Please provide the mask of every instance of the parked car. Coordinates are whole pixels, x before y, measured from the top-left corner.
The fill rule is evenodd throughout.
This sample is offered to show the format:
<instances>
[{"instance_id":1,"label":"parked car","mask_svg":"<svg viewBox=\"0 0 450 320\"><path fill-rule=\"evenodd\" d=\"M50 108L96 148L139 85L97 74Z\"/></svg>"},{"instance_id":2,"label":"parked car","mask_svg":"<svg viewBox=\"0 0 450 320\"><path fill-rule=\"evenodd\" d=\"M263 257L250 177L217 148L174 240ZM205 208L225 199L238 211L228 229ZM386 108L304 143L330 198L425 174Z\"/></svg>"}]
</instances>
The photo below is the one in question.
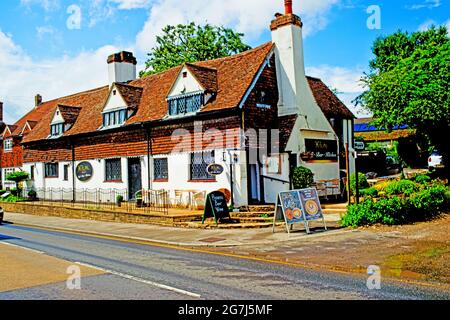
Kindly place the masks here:
<instances>
[{"instance_id":1,"label":"parked car","mask_svg":"<svg viewBox=\"0 0 450 320\"><path fill-rule=\"evenodd\" d=\"M443 167L442 156L436 151L434 151L430 156L428 159L428 166L429 170L432 170L436 168L439 168Z\"/></svg>"},{"instance_id":2,"label":"parked car","mask_svg":"<svg viewBox=\"0 0 450 320\"><path fill-rule=\"evenodd\" d=\"M390 156L387 156L386 159L386 174L389 175L394 175L399 174L402 170L403 169L401 164L394 158Z\"/></svg>"},{"instance_id":3,"label":"parked car","mask_svg":"<svg viewBox=\"0 0 450 320\"><path fill-rule=\"evenodd\" d=\"M3 208L0 207L0 226L3 222L4 216L4 212Z\"/></svg>"}]
</instances>

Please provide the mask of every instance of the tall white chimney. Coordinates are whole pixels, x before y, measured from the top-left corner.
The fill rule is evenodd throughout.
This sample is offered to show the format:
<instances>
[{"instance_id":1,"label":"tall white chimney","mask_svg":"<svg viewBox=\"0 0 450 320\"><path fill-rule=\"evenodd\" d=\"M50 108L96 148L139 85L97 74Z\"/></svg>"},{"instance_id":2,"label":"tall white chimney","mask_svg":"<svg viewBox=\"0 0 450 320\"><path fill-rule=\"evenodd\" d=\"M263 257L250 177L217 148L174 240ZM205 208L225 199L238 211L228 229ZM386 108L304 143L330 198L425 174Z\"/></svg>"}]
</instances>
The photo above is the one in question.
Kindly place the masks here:
<instances>
[{"instance_id":1,"label":"tall white chimney","mask_svg":"<svg viewBox=\"0 0 450 320\"><path fill-rule=\"evenodd\" d=\"M131 52L122 51L122 52L114 54L108 57L108 63L109 85L111 86L114 82L125 83L136 79L136 69L137 61Z\"/></svg>"},{"instance_id":2,"label":"tall white chimney","mask_svg":"<svg viewBox=\"0 0 450 320\"><path fill-rule=\"evenodd\" d=\"M280 116L299 113L301 104L301 98L308 94L305 90L308 90L308 86L305 71L302 30L303 24L300 18L296 15L292 13L292 0L285 0L285 14L276 14L276 19L272 21L270 28L272 32L272 40L275 45L275 49L277 76L280 97L278 107Z\"/></svg>"}]
</instances>

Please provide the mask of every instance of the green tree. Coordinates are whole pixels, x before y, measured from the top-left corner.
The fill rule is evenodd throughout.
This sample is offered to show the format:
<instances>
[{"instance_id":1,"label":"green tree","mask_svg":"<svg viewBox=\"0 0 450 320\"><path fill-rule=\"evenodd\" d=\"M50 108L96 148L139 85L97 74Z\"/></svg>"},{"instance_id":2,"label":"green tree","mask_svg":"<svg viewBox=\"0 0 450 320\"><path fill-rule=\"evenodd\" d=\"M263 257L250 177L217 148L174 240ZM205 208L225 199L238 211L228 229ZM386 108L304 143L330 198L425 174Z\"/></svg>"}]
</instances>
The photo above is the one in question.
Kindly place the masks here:
<instances>
[{"instance_id":1,"label":"green tree","mask_svg":"<svg viewBox=\"0 0 450 320\"><path fill-rule=\"evenodd\" d=\"M163 35L157 37L157 46L148 54L149 58L146 62L146 69L140 73L141 77L156 73L158 73L187 62L192 63L199 61L209 60L224 57L243 52L252 48L242 42L243 35L225 27L212 25L198 26L193 22L187 25L167 26L163 29Z\"/></svg>"},{"instance_id":2,"label":"green tree","mask_svg":"<svg viewBox=\"0 0 450 320\"><path fill-rule=\"evenodd\" d=\"M16 184L16 189L19 190L19 186L20 182L28 180L29 176L28 172L18 171L9 174L6 176L6 180L15 182Z\"/></svg>"},{"instance_id":3,"label":"green tree","mask_svg":"<svg viewBox=\"0 0 450 320\"><path fill-rule=\"evenodd\" d=\"M367 90L356 101L374 114L373 124L380 128L388 130L400 125L407 125L412 129L416 129L417 140L423 142L421 147L430 151L435 148L440 152L446 165L448 174L449 156L448 139L450 120L449 114L450 96L450 40L445 27L433 27L429 30L410 33L399 31L389 36L377 38L373 46L373 52L375 57L370 63L371 72L365 75L362 80Z\"/></svg>"}]
</instances>

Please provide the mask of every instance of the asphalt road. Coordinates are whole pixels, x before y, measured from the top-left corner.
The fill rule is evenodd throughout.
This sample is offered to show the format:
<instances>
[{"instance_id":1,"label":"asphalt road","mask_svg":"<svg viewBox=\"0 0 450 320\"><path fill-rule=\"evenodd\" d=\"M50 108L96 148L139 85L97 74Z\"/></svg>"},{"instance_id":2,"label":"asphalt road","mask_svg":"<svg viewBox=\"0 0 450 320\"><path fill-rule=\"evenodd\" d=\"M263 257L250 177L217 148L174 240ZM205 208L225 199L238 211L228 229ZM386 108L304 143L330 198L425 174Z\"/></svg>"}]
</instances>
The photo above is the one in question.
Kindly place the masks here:
<instances>
[{"instance_id":1,"label":"asphalt road","mask_svg":"<svg viewBox=\"0 0 450 320\"><path fill-rule=\"evenodd\" d=\"M81 290L68 290L65 282L56 283L11 291L0 292L0 299L43 299L47 300L64 299L152 299L165 300L182 299L264 300L281 299L292 300L315 299L450 299L450 294L433 289L404 284L382 282L381 290L368 290L365 277L317 271L218 255L133 243L11 225L2 225L0 229L0 243L7 243L36 250L57 258L99 268L106 273L100 275L83 277L81 283Z\"/></svg>"}]
</instances>

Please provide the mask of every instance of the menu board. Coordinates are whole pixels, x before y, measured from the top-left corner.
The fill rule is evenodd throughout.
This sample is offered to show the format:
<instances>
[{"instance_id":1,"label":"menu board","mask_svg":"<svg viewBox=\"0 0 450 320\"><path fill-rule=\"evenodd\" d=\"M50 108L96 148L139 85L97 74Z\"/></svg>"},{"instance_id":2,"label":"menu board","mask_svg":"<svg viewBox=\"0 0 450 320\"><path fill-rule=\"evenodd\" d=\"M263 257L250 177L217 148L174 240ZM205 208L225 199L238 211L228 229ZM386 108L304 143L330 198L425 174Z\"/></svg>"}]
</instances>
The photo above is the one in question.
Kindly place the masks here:
<instances>
[{"instance_id":1,"label":"menu board","mask_svg":"<svg viewBox=\"0 0 450 320\"><path fill-rule=\"evenodd\" d=\"M274 222L273 227L275 232L275 227L276 221L285 220L287 230L290 234L290 230L294 224L303 223L305 226L307 233L310 233L308 222L322 219L326 230L326 226L320 202L316 188L309 188L307 189L295 190L283 192L280 192L277 199L277 203L274 216Z\"/></svg>"},{"instance_id":2,"label":"menu board","mask_svg":"<svg viewBox=\"0 0 450 320\"><path fill-rule=\"evenodd\" d=\"M225 195L222 192L216 191L207 195L206 200L203 218L202 220L203 224L207 218L214 218L217 224L221 219L230 218L230 213Z\"/></svg>"}]
</instances>

